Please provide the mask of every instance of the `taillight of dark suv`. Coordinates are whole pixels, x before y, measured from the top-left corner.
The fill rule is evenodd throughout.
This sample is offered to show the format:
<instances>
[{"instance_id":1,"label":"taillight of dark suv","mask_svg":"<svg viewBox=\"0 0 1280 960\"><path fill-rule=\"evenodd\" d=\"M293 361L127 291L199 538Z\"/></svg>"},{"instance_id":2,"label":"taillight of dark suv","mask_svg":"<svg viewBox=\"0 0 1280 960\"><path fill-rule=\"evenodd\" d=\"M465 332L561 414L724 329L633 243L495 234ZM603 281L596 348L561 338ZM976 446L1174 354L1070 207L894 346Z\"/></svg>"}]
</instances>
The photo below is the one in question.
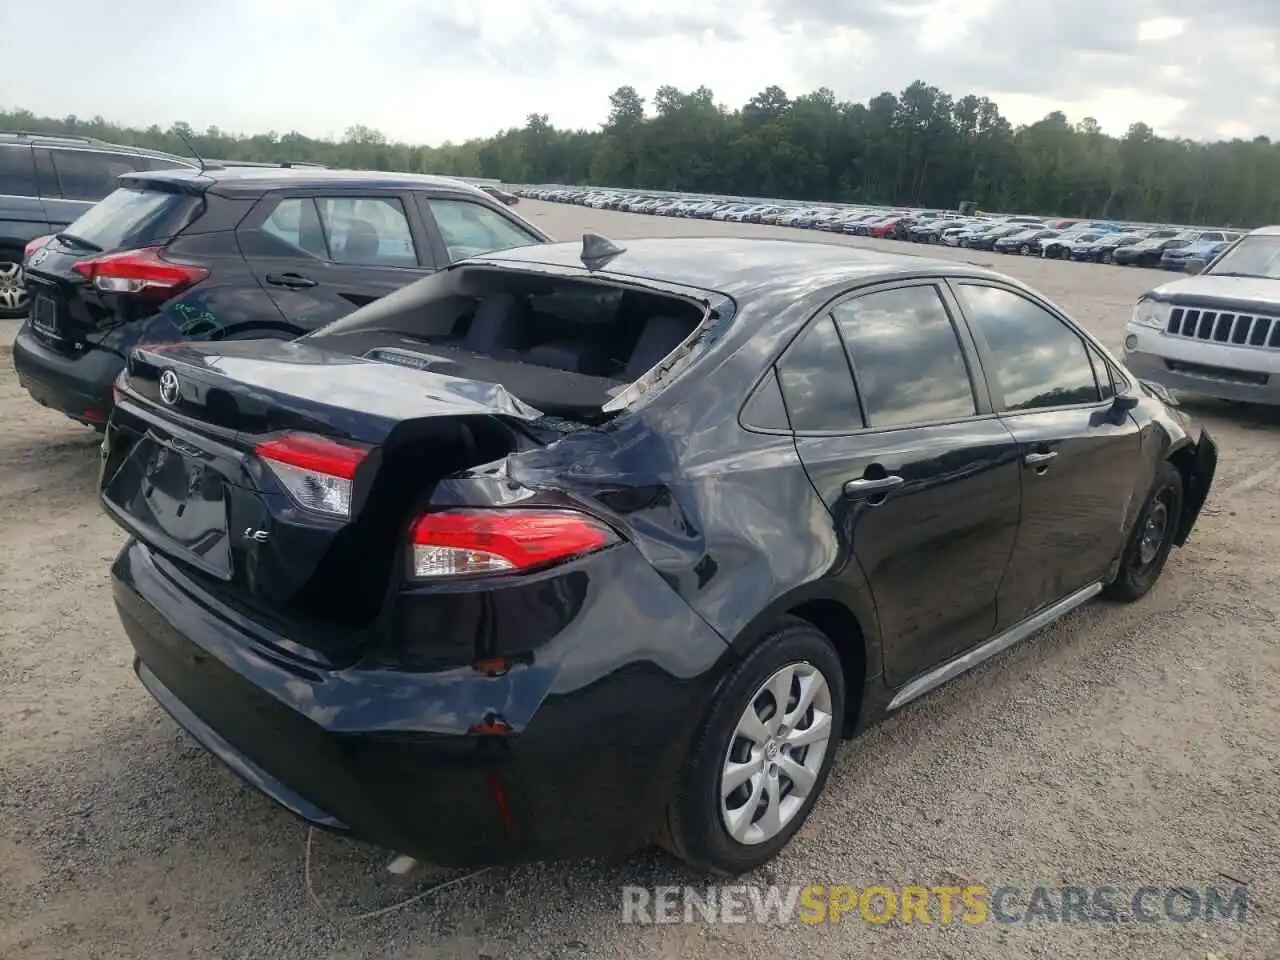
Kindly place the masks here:
<instances>
[{"instance_id":1,"label":"taillight of dark suv","mask_svg":"<svg viewBox=\"0 0 1280 960\"><path fill-rule=\"evenodd\" d=\"M90 281L96 290L103 293L136 295L154 299L166 299L207 278L210 274L206 268L194 265L171 262L164 257L164 247L155 246L134 250L127 250L91 257L74 263L71 268L72 272Z\"/></svg>"}]
</instances>

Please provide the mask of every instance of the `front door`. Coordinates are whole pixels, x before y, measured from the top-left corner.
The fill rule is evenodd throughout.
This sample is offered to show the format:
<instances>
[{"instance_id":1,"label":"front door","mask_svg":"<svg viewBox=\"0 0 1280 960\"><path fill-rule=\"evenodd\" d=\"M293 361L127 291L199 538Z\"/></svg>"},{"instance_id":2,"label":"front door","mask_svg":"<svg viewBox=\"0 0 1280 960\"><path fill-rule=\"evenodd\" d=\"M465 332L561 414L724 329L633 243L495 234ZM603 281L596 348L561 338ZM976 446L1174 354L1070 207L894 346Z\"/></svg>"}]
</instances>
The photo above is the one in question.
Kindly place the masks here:
<instances>
[{"instance_id":1,"label":"front door","mask_svg":"<svg viewBox=\"0 0 1280 960\"><path fill-rule=\"evenodd\" d=\"M882 288L850 298L816 319L783 358L778 370L800 457L819 496L824 500L853 570L863 573L872 591L880 623L886 681L895 687L989 637L996 627L996 597L1017 533L1020 491L1017 443L998 419L990 415L984 390L976 390L968 368L973 359L952 321L943 292L932 283Z\"/></svg>"},{"instance_id":2,"label":"front door","mask_svg":"<svg viewBox=\"0 0 1280 960\"><path fill-rule=\"evenodd\" d=\"M1006 628L1099 579L1123 547L1125 521L1143 469L1139 428L1128 414L1115 409L1110 372L1104 359L1061 316L1019 291L976 281L952 283L976 342L997 411L1017 441L1021 461L1022 517L1016 544L999 598L999 627Z\"/></svg>"},{"instance_id":3,"label":"front door","mask_svg":"<svg viewBox=\"0 0 1280 960\"><path fill-rule=\"evenodd\" d=\"M264 199L237 231L243 253L260 286L267 292L290 325L303 332L321 327L430 273L434 268L434 257L414 239L404 198L396 194L349 196L278 195Z\"/></svg>"}]
</instances>

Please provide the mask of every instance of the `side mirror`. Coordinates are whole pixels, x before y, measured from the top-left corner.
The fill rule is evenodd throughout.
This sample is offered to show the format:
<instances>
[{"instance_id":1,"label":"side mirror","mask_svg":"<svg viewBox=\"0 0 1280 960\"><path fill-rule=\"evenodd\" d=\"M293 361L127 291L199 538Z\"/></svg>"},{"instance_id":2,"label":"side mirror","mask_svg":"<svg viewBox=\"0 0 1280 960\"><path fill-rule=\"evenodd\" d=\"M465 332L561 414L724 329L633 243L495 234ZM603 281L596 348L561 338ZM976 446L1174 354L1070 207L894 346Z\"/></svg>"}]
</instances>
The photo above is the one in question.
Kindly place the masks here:
<instances>
[{"instance_id":1,"label":"side mirror","mask_svg":"<svg viewBox=\"0 0 1280 960\"><path fill-rule=\"evenodd\" d=\"M1205 270L1208 264L1206 260L1198 258L1189 258L1185 263L1185 271L1189 274L1200 274Z\"/></svg>"},{"instance_id":2,"label":"side mirror","mask_svg":"<svg viewBox=\"0 0 1280 960\"><path fill-rule=\"evenodd\" d=\"M1139 405L1140 399L1136 394L1130 393L1119 393L1114 397L1112 407L1113 412L1120 414L1124 414L1130 412Z\"/></svg>"}]
</instances>

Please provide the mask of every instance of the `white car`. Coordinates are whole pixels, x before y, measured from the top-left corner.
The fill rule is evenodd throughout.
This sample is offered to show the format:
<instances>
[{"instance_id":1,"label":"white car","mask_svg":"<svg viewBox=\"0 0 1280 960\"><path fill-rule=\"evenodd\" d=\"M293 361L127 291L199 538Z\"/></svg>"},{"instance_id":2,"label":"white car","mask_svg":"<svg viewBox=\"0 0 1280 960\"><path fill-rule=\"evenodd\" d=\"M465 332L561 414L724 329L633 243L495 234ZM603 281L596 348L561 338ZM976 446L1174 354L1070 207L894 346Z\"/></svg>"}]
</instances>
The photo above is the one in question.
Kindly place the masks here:
<instances>
[{"instance_id":1,"label":"white car","mask_svg":"<svg viewBox=\"0 0 1280 960\"><path fill-rule=\"evenodd\" d=\"M1255 229L1208 264L1193 260L1186 269L1195 274L1161 285L1140 298L1134 308L1124 343L1124 363L1137 377L1176 390L1242 402L1280 405L1280 225Z\"/></svg>"}]
</instances>

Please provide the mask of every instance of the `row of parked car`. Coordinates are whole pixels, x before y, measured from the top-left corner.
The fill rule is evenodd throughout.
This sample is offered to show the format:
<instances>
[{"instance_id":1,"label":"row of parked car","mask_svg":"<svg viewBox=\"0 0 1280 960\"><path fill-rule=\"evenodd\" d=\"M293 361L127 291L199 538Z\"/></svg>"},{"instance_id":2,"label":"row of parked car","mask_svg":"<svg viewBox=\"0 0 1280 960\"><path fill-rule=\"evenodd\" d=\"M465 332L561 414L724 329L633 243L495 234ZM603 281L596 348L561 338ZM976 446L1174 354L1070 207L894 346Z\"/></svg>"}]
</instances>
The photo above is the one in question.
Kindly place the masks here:
<instances>
[{"instance_id":1,"label":"row of parked car","mask_svg":"<svg viewBox=\"0 0 1280 960\"><path fill-rule=\"evenodd\" d=\"M1183 270L1189 260L1211 260L1241 235L1227 230L1133 225L1116 222L1027 216L974 215L942 210L907 210L859 206L840 207L650 196L606 190L529 187L518 192L536 199L653 215L775 225L860 236L970 248L1008 254Z\"/></svg>"}]
</instances>

